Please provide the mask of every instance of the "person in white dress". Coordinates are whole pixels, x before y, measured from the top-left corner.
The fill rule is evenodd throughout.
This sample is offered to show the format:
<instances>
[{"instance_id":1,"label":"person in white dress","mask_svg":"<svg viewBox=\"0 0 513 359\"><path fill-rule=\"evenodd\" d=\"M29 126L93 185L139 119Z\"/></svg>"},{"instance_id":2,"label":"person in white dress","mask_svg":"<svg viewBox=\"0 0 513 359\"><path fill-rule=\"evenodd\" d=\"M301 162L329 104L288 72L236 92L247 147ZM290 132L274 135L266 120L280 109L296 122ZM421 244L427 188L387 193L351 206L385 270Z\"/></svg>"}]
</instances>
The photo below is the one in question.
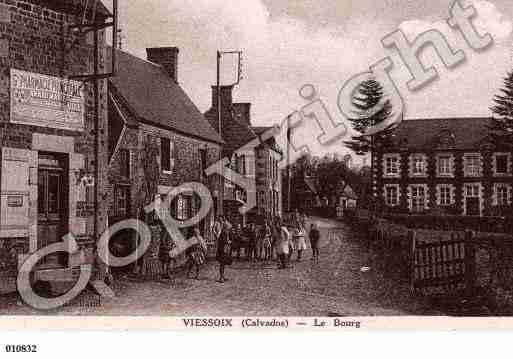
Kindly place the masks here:
<instances>
[{"instance_id":1,"label":"person in white dress","mask_svg":"<svg viewBox=\"0 0 513 359\"><path fill-rule=\"evenodd\" d=\"M276 231L280 234L276 246L276 251L278 256L279 262L279 269L285 269L287 266L287 260L289 253L290 238L290 234L288 230L282 223L281 219L277 219L275 224L276 228Z\"/></svg>"},{"instance_id":2,"label":"person in white dress","mask_svg":"<svg viewBox=\"0 0 513 359\"><path fill-rule=\"evenodd\" d=\"M298 222L294 231L294 246L295 248L298 252L297 260L301 262L303 251L307 249L306 241L305 237L306 235L306 231L302 223Z\"/></svg>"}]
</instances>

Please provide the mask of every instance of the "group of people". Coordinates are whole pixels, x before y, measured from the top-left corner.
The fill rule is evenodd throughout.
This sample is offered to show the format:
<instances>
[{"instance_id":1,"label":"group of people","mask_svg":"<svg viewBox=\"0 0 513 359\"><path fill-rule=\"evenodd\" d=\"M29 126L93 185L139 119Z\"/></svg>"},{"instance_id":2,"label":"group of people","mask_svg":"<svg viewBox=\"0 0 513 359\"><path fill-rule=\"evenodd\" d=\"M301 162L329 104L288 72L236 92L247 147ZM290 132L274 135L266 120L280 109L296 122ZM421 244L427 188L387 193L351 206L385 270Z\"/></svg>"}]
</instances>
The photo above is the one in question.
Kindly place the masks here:
<instances>
[{"instance_id":1,"label":"group of people","mask_svg":"<svg viewBox=\"0 0 513 359\"><path fill-rule=\"evenodd\" d=\"M187 237L188 247L185 252L187 268L187 277L189 278L194 269L195 272L194 279L199 279L200 271L201 268L206 262L208 250L206 242L202 235L198 227L194 227L191 232ZM159 258L163 265L163 272L165 276L169 277L169 271L172 259L172 253L174 249L173 242L166 231L166 237L161 239L159 251Z\"/></svg>"},{"instance_id":2,"label":"group of people","mask_svg":"<svg viewBox=\"0 0 513 359\"><path fill-rule=\"evenodd\" d=\"M216 258L220 265L219 270L220 282L226 282L225 271L225 266L233 264L233 251L236 251L239 258L241 249L245 249L248 260L278 260L278 268L283 269L288 267L296 250L297 252L297 260L301 261L303 257L303 252L307 249L306 238L306 220L302 220L297 217L293 220L291 225L284 224L281 218L277 217L272 222L267 221L258 227L252 223L243 228L240 226L234 229L227 219L221 216L215 222L213 228L213 233L217 243L217 249ZM310 228L308 236L312 250L312 260L319 261L319 248L320 232L316 225L312 224Z\"/></svg>"},{"instance_id":3,"label":"group of people","mask_svg":"<svg viewBox=\"0 0 513 359\"><path fill-rule=\"evenodd\" d=\"M244 248L246 257L250 260L259 260L264 261L277 260L279 269L288 268L295 252L297 252L297 261L302 261L304 251L307 249L306 236L306 220L296 216L289 225L284 224L283 220L277 216L273 221L266 221L258 227L252 223L243 228L238 225L235 229L224 216L220 216L213 224L212 230L216 243L216 259L219 263L219 282L223 283L227 280L225 276L225 268L233 263L233 253L237 252L240 258L240 251ZM194 227L188 237L188 247L185 253L187 264L187 276L190 277L191 273L195 273L194 279L199 279L201 267L206 263L208 250L207 245L198 227ZM164 274L168 276L173 251L171 239L161 241L159 256L164 268ZM319 248L320 232L316 225L312 223L308 235L312 252L312 260L319 261Z\"/></svg>"}]
</instances>

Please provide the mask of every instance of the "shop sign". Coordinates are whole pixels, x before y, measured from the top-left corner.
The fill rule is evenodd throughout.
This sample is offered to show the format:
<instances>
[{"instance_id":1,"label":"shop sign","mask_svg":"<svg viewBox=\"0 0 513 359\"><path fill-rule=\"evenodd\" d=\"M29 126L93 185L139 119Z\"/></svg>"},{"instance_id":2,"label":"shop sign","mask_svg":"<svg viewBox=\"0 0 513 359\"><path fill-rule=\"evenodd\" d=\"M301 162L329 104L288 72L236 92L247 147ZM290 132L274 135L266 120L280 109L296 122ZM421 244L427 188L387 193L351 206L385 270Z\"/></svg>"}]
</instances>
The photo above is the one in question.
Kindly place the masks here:
<instances>
[{"instance_id":1,"label":"shop sign","mask_svg":"<svg viewBox=\"0 0 513 359\"><path fill-rule=\"evenodd\" d=\"M77 131L84 131L84 117L85 97L84 85L82 82L50 76L11 69L10 84L11 97L10 110L10 123L30 125Z\"/></svg>"}]
</instances>

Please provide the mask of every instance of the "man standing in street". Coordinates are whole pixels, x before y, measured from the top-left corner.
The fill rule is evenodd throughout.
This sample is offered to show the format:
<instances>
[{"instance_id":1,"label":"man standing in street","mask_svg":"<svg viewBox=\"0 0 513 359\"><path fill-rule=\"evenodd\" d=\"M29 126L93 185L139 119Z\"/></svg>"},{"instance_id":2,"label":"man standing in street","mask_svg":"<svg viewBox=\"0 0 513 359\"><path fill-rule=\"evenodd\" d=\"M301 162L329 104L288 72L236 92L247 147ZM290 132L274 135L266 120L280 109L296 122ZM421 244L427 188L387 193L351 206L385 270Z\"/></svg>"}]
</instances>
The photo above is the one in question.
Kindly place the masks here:
<instances>
[{"instance_id":1,"label":"man standing in street","mask_svg":"<svg viewBox=\"0 0 513 359\"><path fill-rule=\"evenodd\" d=\"M220 221L222 225L218 241L217 242L217 248L216 259L219 263L219 282L222 283L226 282L225 271L225 265L232 265L231 248L231 237L232 227L230 223L222 217L220 217Z\"/></svg>"},{"instance_id":2,"label":"man standing in street","mask_svg":"<svg viewBox=\"0 0 513 359\"><path fill-rule=\"evenodd\" d=\"M319 248L320 232L316 225L317 224L312 223L310 228L309 237L312 250L312 260L313 260L317 262L319 261Z\"/></svg>"}]
</instances>

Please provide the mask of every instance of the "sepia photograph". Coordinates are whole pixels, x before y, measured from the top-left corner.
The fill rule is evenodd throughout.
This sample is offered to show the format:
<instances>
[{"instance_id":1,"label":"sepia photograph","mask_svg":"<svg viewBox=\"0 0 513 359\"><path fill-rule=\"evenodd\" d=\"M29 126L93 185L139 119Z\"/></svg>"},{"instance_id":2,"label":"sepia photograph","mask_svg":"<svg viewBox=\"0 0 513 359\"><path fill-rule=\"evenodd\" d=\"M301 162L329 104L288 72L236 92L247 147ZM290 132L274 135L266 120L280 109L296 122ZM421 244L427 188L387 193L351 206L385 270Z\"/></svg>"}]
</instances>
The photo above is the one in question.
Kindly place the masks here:
<instances>
[{"instance_id":1,"label":"sepia photograph","mask_svg":"<svg viewBox=\"0 0 513 359\"><path fill-rule=\"evenodd\" d=\"M93 327L98 330L110 328L157 327L187 330L200 328L345 330L407 328L513 328L513 184L513 2L509 0L143 0L0 0L0 320L8 327L51 327L54 319L58 329ZM5 347L5 352L32 352L30 345Z\"/></svg>"}]
</instances>

